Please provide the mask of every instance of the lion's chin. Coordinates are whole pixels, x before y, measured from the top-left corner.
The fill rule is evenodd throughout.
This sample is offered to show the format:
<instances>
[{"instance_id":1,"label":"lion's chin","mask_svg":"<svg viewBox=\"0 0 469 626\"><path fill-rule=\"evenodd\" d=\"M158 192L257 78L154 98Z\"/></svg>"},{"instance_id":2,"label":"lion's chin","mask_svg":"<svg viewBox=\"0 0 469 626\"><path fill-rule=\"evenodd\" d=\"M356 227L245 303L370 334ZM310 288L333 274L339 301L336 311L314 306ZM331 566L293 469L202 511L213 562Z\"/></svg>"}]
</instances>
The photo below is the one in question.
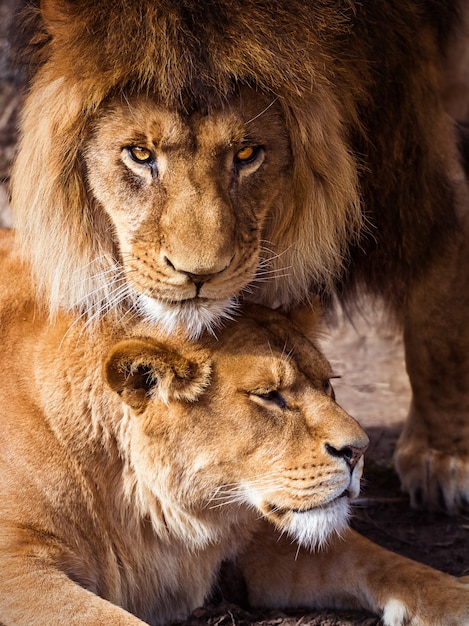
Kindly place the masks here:
<instances>
[{"instance_id":1,"label":"lion's chin","mask_svg":"<svg viewBox=\"0 0 469 626\"><path fill-rule=\"evenodd\" d=\"M168 334L173 334L176 330L182 331L191 339L198 339L206 330L214 335L217 328L221 327L224 319L231 319L236 314L238 307L238 300L234 297L221 300L215 300L200 298L195 298L178 302L170 302L159 300L143 295L138 295L136 304L139 312L150 324L157 324L160 329Z\"/></svg>"}]
</instances>

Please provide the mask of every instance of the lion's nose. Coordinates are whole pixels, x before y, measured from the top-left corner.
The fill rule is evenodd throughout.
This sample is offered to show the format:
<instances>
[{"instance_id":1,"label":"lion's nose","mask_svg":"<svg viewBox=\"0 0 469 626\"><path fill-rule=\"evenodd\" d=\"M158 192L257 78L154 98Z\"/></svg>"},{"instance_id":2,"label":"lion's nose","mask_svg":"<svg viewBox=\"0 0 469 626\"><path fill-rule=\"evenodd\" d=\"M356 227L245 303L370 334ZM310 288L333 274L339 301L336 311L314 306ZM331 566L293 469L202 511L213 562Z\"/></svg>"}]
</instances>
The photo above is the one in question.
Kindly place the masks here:
<instances>
[{"instance_id":1,"label":"lion's nose","mask_svg":"<svg viewBox=\"0 0 469 626\"><path fill-rule=\"evenodd\" d=\"M227 269L231 263L232 259L220 261L216 264L204 265L201 263L196 267L185 267L184 264L178 263L166 256L165 259L166 264L172 269L178 273L186 276L199 288L215 276L221 273Z\"/></svg>"},{"instance_id":2,"label":"lion's nose","mask_svg":"<svg viewBox=\"0 0 469 626\"><path fill-rule=\"evenodd\" d=\"M181 272L186 274L196 287L196 295L198 296L204 284L210 280L214 276L218 273L210 274L195 274L188 272Z\"/></svg>"},{"instance_id":3,"label":"lion's nose","mask_svg":"<svg viewBox=\"0 0 469 626\"><path fill-rule=\"evenodd\" d=\"M350 445L346 445L339 449L337 449L331 445L326 443L325 447L328 453L332 456L338 458L344 459L349 466L351 470L353 470L367 449L368 445L358 447Z\"/></svg>"},{"instance_id":4,"label":"lion's nose","mask_svg":"<svg viewBox=\"0 0 469 626\"><path fill-rule=\"evenodd\" d=\"M206 274L197 274L189 272L182 272L187 275L192 282L197 286L201 286L204 283L208 281L214 276L218 274L219 272L210 273Z\"/></svg>"}]
</instances>

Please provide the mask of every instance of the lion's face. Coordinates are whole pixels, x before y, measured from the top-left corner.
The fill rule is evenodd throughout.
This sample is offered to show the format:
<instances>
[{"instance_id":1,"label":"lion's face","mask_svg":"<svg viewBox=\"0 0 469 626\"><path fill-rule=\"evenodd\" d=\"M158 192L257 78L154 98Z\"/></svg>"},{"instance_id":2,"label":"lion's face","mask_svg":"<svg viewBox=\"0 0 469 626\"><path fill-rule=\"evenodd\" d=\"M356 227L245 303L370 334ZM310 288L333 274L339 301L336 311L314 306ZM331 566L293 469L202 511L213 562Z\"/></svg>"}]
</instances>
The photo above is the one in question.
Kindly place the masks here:
<instances>
[{"instance_id":1,"label":"lion's face","mask_svg":"<svg viewBox=\"0 0 469 626\"><path fill-rule=\"evenodd\" d=\"M157 106L148 98L121 99L110 102L100 114L84 152L87 175L92 196L109 221L114 234L117 262L122 269L120 276L120 294L124 283L132 302L146 316L170 330L180 321L195 336L234 306L236 295L255 279L261 257L268 257L269 242L262 241L266 214L291 191L291 155L282 115L276 102L244 90L233 106L206 114L183 115Z\"/></svg>"},{"instance_id":2,"label":"lion's face","mask_svg":"<svg viewBox=\"0 0 469 626\"><path fill-rule=\"evenodd\" d=\"M302 543L311 546L321 543L334 531L339 531L346 525L349 499L358 495L364 449L369 441L358 424L335 403L329 380L331 376L330 366L312 344L286 324L283 317L250 308L243 316L243 321L225 328L219 341L207 338L199 351L163 346L151 340L132 339L120 343L112 349L105 366L105 375L110 385L130 407L132 463L151 497L167 503L168 514L175 518L182 509L212 524L253 510Z\"/></svg>"}]
</instances>

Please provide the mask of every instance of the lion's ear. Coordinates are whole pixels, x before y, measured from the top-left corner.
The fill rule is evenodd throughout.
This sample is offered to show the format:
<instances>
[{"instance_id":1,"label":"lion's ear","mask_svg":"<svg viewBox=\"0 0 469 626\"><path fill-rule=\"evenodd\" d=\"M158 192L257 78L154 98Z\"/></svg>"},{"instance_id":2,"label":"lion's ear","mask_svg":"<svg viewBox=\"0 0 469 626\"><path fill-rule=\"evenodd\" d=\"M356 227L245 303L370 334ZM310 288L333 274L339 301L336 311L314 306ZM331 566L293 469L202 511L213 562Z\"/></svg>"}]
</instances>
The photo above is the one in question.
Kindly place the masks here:
<instances>
[{"instance_id":1,"label":"lion's ear","mask_svg":"<svg viewBox=\"0 0 469 626\"><path fill-rule=\"evenodd\" d=\"M311 303L298 305L290 310L287 317L296 325L307 338L313 341L320 335L322 323L322 310L319 297L315 297Z\"/></svg>"},{"instance_id":2,"label":"lion's ear","mask_svg":"<svg viewBox=\"0 0 469 626\"><path fill-rule=\"evenodd\" d=\"M168 405L171 400L179 400L189 402L196 401L210 381L211 364L207 354L201 351L195 352L188 358L150 339L136 338L123 341L115 345L108 354L103 365L104 377L110 388L120 395L122 400L138 412L143 411L151 398L159 398Z\"/></svg>"}]
</instances>

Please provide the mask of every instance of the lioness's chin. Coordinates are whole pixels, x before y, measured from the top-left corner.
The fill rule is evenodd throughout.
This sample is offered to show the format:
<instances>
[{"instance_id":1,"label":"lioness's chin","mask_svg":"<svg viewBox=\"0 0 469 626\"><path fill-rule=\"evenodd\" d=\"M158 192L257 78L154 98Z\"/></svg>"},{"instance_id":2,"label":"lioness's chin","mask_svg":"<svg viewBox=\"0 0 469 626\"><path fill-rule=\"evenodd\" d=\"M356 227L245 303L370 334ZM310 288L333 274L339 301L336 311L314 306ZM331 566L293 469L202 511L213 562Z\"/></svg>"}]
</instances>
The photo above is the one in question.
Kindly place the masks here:
<instances>
[{"instance_id":1,"label":"lioness's chin","mask_svg":"<svg viewBox=\"0 0 469 626\"><path fill-rule=\"evenodd\" d=\"M160 329L170 335L178 329L184 331L190 339L197 339L207 330L213 334L216 328L220 327L223 319L231 319L238 309L238 302L235 297L219 300L213 300L198 298L176 302L168 302L156 299L143 295L139 295L136 302L139 312L148 322L158 325Z\"/></svg>"},{"instance_id":2,"label":"lioness's chin","mask_svg":"<svg viewBox=\"0 0 469 626\"><path fill-rule=\"evenodd\" d=\"M292 511L285 512L281 519L275 523L281 530L285 532L294 540L298 542L301 546L311 550L320 548L326 544L331 535L336 534L340 534L348 527L349 511L349 499L346 497L341 497L323 506L314 508L304 512Z\"/></svg>"}]
</instances>

